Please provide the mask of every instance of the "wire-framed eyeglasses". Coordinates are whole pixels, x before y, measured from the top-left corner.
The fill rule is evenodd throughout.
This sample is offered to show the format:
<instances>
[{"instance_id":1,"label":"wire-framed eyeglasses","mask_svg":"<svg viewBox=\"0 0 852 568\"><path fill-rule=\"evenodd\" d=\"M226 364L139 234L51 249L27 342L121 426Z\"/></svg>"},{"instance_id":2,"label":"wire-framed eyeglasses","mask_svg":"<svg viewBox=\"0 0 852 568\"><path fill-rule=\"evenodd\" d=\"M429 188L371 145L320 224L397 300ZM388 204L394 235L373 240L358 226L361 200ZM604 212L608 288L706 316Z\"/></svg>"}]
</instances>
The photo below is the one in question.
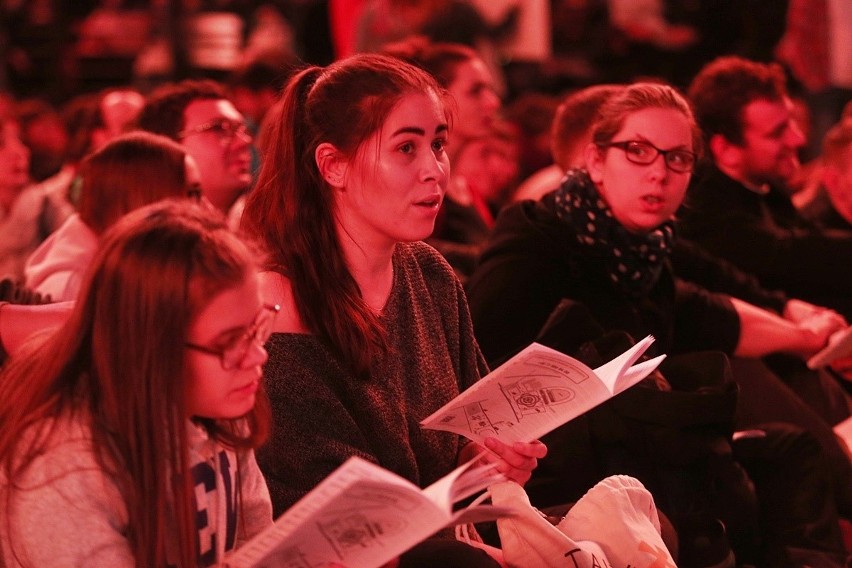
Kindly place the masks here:
<instances>
[{"instance_id":1,"label":"wire-framed eyeglasses","mask_svg":"<svg viewBox=\"0 0 852 568\"><path fill-rule=\"evenodd\" d=\"M235 339L229 344L222 347L209 347L189 342L185 342L185 347L202 353L219 357L222 368L227 371L233 370L242 367L252 346L256 344L263 345L271 335L273 322L280 310L280 305L264 304L253 321L240 336Z\"/></svg>"},{"instance_id":2,"label":"wire-framed eyeglasses","mask_svg":"<svg viewBox=\"0 0 852 568\"><path fill-rule=\"evenodd\" d=\"M252 141L252 135L245 124L239 121L234 121L224 118L217 118L184 130L178 133L177 137L181 140L191 135L209 132L215 134L220 143L224 147L228 147L237 136L248 142Z\"/></svg>"},{"instance_id":3,"label":"wire-framed eyeglasses","mask_svg":"<svg viewBox=\"0 0 852 568\"><path fill-rule=\"evenodd\" d=\"M678 173L688 173L692 171L697 159L696 153L682 149L663 150L646 141L630 140L600 144L599 147L604 148L613 147L623 150L628 161L637 164L648 165L654 162L659 155L663 156L664 162L668 169Z\"/></svg>"}]
</instances>

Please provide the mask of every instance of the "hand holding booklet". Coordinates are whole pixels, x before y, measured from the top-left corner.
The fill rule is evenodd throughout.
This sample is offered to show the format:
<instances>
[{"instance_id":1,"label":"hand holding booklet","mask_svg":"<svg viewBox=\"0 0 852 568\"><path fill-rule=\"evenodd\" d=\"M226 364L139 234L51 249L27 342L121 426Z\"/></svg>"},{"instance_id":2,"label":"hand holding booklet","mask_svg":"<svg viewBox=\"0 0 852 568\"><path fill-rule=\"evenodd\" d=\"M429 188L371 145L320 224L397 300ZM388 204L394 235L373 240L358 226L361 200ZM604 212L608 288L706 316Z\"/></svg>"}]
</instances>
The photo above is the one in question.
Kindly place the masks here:
<instances>
[{"instance_id":1,"label":"hand holding booklet","mask_svg":"<svg viewBox=\"0 0 852 568\"><path fill-rule=\"evenodd\" d=\"M490 485L506 479L491 465L477 466L474 459L422 490L410 482L379 466L358 457L351 457L267 528L226 559L224 566L232 568L293 567L323 567L332 564L344 565L348 568L375 568L386 563L444 527L462 523L486 521L511 514L511 509L475 503L457 511L453 511L454 504L483 490Z\"/></svg>"},{"instance_id":2,"label":"hand holding booklet","mask_svg":"<svg viewBox=\"0 0 852 568\"><path fill-rule=\"evenodd\" d=\"M455 511L453 505L505 479L493 465L476 465L477 459L470 461L424 489L377 465L357 457L351 457L266 529L226 559L224 566L232 568L295 567L320 567L338 563L349 568L374 568L384 564L444 527L471 522L481 522L513 514L511 509L476 503ZM639 382L655 369L665 356L635 364L654 340L650 335L618 357L594 370L572 357L535 343L496 369L421 423L424 427L458 433L480 443L487 437L495 437L507 443L534 440Z\"/></svg>"},{"instance_id":3,"label":"hand holding booklet","mask_svg":"<svg viewBox=\"0 0 852 568\"><path fill-rule=\"evenodd\" d=\"M536 343L530 345L421 422L422 427L455 432L483 445L486 437L494 437L505 443L533 441L637 383L654 371L666 356L664 355L636 364L636 362L654 341L653 336L647 336L617 358L593 370L581 362L563 353Z\"/></svg>"}]
</instances>

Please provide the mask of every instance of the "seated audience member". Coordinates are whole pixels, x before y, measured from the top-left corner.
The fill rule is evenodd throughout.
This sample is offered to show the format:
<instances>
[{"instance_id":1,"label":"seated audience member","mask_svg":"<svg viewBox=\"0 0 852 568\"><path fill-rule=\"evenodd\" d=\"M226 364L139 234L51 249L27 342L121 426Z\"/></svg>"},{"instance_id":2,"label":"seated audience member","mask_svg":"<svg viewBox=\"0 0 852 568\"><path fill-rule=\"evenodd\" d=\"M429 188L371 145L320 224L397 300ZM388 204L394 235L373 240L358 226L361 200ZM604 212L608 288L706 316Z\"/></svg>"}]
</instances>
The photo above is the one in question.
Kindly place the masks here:
<instances>
[{"instance_id":1,"label":"seated audience member","mask_svg":"<svg viewBox=\"0 0 852 568\"><path fill-rule=\"evenodd\" d=\"M620 85L596 85L573 92L566 97L557 108L551 127L550 149L554 160L553 164L537 171L521 183L511 198L514 202L528 199L536 200L558 187L566 172L573 168L582 168L585 164L585 149L591 138L591 129L601 104L613 94L622 89Z\"/></svg>"},{"instance_id":2,"label":"seated audience member","mask_svg":"<svg viewBox=\"0 0 852 568\"><path fill-rule=\"evenodd\" d=\"M452 434L420 429L419 422L473 383L488 369L476 344L463 290L446 261L432 248L418 241L430 235L448 182L449 162L445 149L449 131L449 112L438 84L427 72L392 57L360 54L323 68L311 67L296 74L285 89L273 133L266 148L258 184L248 198L241 226L267 248L267 271L263 275L264 299L282 305L282 313L267 344L270 355L265 371L274 419L271 441L258 454L277 514L290 506L353 454L374 462L423 487L485 450ZM494 461L506 476L523 484L546 450L539 441L508 446L489 438L485 460ZM452 546L425 565L491 566L488 555L472 559L469 545L450 540L445 533L422 546Z\"/></svg>"},{"instance_id":3,"label":"seated audience member","mask_svg":"<svg viewBox=\"0 0 852 568\"><path fill-rule=\"evenodd\" d=\"M56 331L41 337L8 363L0 378L0 563L8 567L61 565L88 566L218 566L228 552L272 523L269 494L252 452L268 432L269 414L260 380L267 353L262 346L278 308L265 305L260 299L255 253L228 230L219 212L186 202L163 202L139 209L106 232L69 319Z\"/></svg>"},{"instance_id":4,"label":"seated audience member","mask_svg":"<svg viewBox=\"0 0 852 568\"><path fill-rule=\"evenodd\" d=\"M755 358L779 350L806 356L821 348L838 325L834 318L817 315L801 326L737 299L713 294L675 278L668 258L673 245L673 216L684 196L702 139L688 104L672 87L641 82L620 90L603 103L593 128L592 143L586 147L586 169L570 170L559 188L536 201L523 201L503 210L467 289L477 338L489 362L499 362L538 338L546 325L551 326L559 304L566 298L587 311L594 327L566 316L564 324L571 334L582 328L622 331L639 338L652 333L657 339L651 349L652 354L687 355L709 349ZM772 401L763 422L782 421L802 415L801 423L819 438L823 451L832 451L834 488L849 491L851 482L849 463L827 423L774 380L761 395ZM809 540L808 516L798 517L797 530L786 531L768 519L763 531L787 539L786 546ZM683 507L689 501L655 493L657 502ZM773 504L795 513L799 502L791 499ZM820 545L836 552L840 546L835 534ZM559 461L562 449L550 441L551 461ZM727 524L732 531L740 512L728 510ZM668 493L665 482L645 482L646 486ZM834 422L848 415L848 408L832 410ZM613 435L612 426L604 426L598 436ZM836 526L836 518L823 518L826 527ZM588 451L594 456L603 449L593 445ZM723 499L713 503L718 507L729 500ZM736 377L741 384L753 379ZM674 515L676 529L681 515Z\"/></svg>"},{"instance_id":5,"label":"seated audience member","mask_svg":"<svg viewBox=\"0 0 852 568\"><path fill-rule=\"evenodd\" d=\"M234 106L243 116L247 128L256 140L265 116L279 98L284 83L295 67L295 62L288 57L278 57L272 52L258 54L256 59L248 61L233 71L227 79L227 96ZM253 177L258 173L260 163L256 145L251 145L251 170Z\"/></svg>"},{"instance_id":6,"label":"seated audience member","mask_svg":"<svg viewBox=\"0 0 852 568\"><path fill-rule=\"evenodd\" d=\"M30 152L19 138L17 121L0 118L0 278L9 277L16 281L22 279L24 262L43 240L59 226L70 212L70 207L63 197L47 191L42 185L31 185L28 170Z\"/></svg>"},{"instance_id":7,"label":"seated audience member","mask_svg":"<svg viewBox=\"0 0 852 568\"><path fill-rule=\"evenodd\" d=\"M50 295L53 301L74 300L79 292L83 276L97 249L100 236L123 215L139 207L170 197L179 197L194 193L200 200L199 175L193 160L180 145L165 137L145 132L133 132L116 138L83 160L79 170L81 190L78 212L72 215L30 255L25 266L25 284L37 292Z\"/></svg>"},{"instance_id":8,"label":"seated audience member","mask_svg":"<svg viewBox=\"0 0 852 568\"><path fill-rule=\"evenodd\" d=\"M478 138L471 138L460 141L460 146L454 148L451 156L452 170L446 196L436 221L433 236L426 241L437 248L452 266L462 281L473 271L477 257L494 223L494 212L500 208L517 175L516 150L511 128L507 125L499 127L495 125L490 133ZM465 196L476 196L475 202L465 203Z\"/></svg>"},{"instance_id":9,"label":"seated audience member","mask_svg":"<svg viewBox=\"0 0 852 568\"><path fill-rule=\"evenodd\" d=\"M16 112L20 126L21 141L30 149L30 176L33 181L40 182L56 174L61 168L69 140L69 134L58 110L45 100L33 98L22 101L16 106Z\"/></svg>"},{"instance_id":10,"label":"seated audience member","mask_svg":"<svg viewBox=\"0 0 852 568\"><path fill-rule=\"evenodd\" d=\"M451 162L455 163L474 141L483 140L492 134L501 102L496 93L491 72L474 49L460 44L432 43L420 36L385 47L384 52L419 66L433 75L454 100L453 127L451 143L448 147ZM493 215L486 200L477 186L478 180L470 179L462 174L463 168L453 167L436 229L427 241L443 254L461 277L467 277L472 270L483 242L493 224Z\"/></svg>"},{"instance_id":11,"label":"seated audience member","mask_svg":"<svg viewBox=\"0 0 852 568\"><path fill-rule=\"evenodd\" d=\"M592 129L600 107L607 99L625 89L620 85L597 85L579 90L567 96L559 106L551 130L551 148L555 164L538 172L523 182L513 197L514 202L529 199L536 200L558 187L568 170L585 167L585 149L592 140ZM711 255L685 239L677 238L671 253L679 276L698 283L712 291L723 292L779 313L784 311L788 301L783 292L763 289L755 277L742 272L729 263ZM802 307L802 302L794 301L795 306Z\"/></svg>"},{"instance_id":12,"label":"seated audience member","mask_svg":"<svg viewBox=\"0 0 852 568\"><path fill-rule=\"evenodd\" d=\"M679 214L679 234L759 278L762 286L782 290L791 296L837 310L848 319L852 313L852 302L847 283L852 277L852 233L823 233L799 215L782 187L799 168L798 151L805 142L791 114L792 104L785 88L783 70L775 65L758 63L736 57L724 57L707 64L693 81L689 91L698 120L704 132L711 161L706 172L697 177Z\"/></svg>"},{"instance_id":13,"label":"seated audience member","mask_svg":"<svg viewBox=\"0 0 852 568\"><path fill-rule=\"evenodd\" d=\"M73 99L64 107L63 116L69 136L69 141L62 165L58 172L40 183L46 193L70 202L76 206L79 201L78 167L83 158L123 132L135 118L144 103L142 95L132 89L112 88L100 92L81 95Z\"/></svg>"},{"instance_id":14,"label":"seated audience member","mask_svg":"<svg viewBox=\"0 0 852 568\"><path fill-rule=\"evenodd\" d=\"M823 151L820 159L819 186L810 201L802 205L799 210L802 215L823 230L834 229L852 231L852 121L839 123L830 129L823 140Z\"/></svg>"},{"instance_id":15,"label":"seated audience member","mask_svg":"<svg viewBox=\"0 0 852 568\"><path fill-rule=\"evenodd\" d=\"M534 91L520 94L505 107L503 112L505 119L517 129L520 149L520 155L518 160L519 174L524 178L543 168L553 164L553 160L551 148L551 128L561 100L559 96L546 94Z\"/></svg>"},{"instance_id":16,"label":"seated audience member","mask_svg":"<svg viewBox=\"0 0 852 568\"><path fill-rule=\"evenodd\" d=\"M228 98L221 85L209 80L187 80L161 87L148 96L137 122L140 129L166 136L182 144L198 166L203 193L214 206L227 214L233 209L235 217L229 217L229 223L233 226L237 225L239 205L234 207L238 200L252 186L251 161L251 151L252 137L242 115Z\"/></svg>"}]
</instances>

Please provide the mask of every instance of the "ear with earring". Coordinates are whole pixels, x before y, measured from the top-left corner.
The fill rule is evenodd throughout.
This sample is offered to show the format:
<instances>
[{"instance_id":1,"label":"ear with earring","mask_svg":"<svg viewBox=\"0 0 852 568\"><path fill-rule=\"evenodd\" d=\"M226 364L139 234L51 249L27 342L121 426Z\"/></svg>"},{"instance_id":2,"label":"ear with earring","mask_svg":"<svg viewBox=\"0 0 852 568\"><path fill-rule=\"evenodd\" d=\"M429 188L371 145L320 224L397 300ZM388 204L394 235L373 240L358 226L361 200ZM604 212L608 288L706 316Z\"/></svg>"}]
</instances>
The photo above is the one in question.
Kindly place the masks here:
<instances>
[{"instance_id":1,"label":"ear with earring","mask_svg":"<svg viewBox=\"0 0 852 568\"><path fill-rule=\"evenodd\" d=\"M342 188L344 178L342 169L345 168L345 163L341 158L340 154L334 146L328 143L322 143L317 148L315 152L315 158L317 166L324 180L333 187Z\"/></svg>"}]
</instances>

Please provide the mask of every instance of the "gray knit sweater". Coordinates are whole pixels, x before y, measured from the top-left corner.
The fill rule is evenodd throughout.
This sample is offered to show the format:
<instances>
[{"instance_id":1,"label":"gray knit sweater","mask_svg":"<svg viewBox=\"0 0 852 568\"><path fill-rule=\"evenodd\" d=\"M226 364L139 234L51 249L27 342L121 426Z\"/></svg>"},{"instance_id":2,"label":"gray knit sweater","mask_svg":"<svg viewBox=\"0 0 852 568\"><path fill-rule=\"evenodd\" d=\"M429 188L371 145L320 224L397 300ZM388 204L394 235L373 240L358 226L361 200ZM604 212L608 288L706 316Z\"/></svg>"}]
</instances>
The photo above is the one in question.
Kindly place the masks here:
<instances>
[{"instance_id":1,"label":"gray knit sweater","mask_svg":"<svg viewBox=\"0 0 852 568\"><path fill-rule=\"evenodd\" d=\"M63 418L56 427L46 449L16 481L13 489L4 476L0 476L0 566L13 567L136 567L128 537L130 529L127 509L116 480L101 467L93 452L89 419ZM223 561L226 552L236 548L272 523L269 495L252 451L233 452L207 436L202 428L187 423L192 476L194 481L197 512L198 567L215 566ZM177 541L167 541L167 556L176 558ZM239 489L241 508L236 508ZM173 528L169 536L178 535Z\"/></svg>"},{"instance_id":2,"label":"gray knit sweater","mask_svg":"<svg viewBox=\"0 0 852 568\"><path fill-rule=\"evenodd\" d=\"M267 344L269 359L265 369L266 384L272 405L274 428L270 442L258 452L258 461L267 480L276 517L283 512L353 454L372 461L423 487L454 469L462 440L454 434L421 429L419 422L485 374L486 366L475 340L464 293L450 266L434 249L422 243L399 244L393 258L394 278L391 295L381 317L388 336L388 355L374 362L371 380L357 380L316 336L292 333L274 333Z\"/></svg>"}]
</instances>

